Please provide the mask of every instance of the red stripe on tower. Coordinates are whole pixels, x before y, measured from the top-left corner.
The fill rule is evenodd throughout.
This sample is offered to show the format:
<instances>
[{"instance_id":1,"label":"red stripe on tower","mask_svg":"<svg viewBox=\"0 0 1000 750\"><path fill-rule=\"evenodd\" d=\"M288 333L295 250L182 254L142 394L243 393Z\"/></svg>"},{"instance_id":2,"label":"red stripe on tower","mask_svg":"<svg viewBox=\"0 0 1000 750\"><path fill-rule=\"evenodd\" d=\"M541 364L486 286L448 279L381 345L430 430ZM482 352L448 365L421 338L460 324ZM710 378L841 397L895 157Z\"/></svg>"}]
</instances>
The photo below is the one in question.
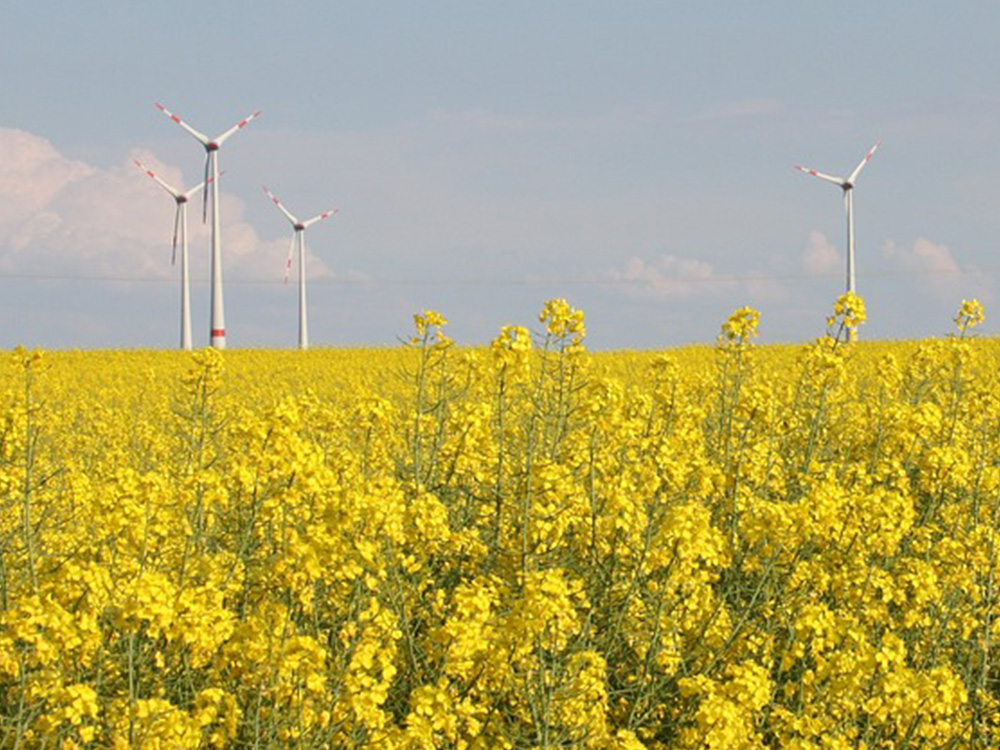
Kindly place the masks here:
<instances>
[{"instance_id":1,"label":"red stripe on tower","mask_svg":"<svg viewBox=\"0 0 1000 750\"><path fill-rule=\"evenodd\" d=\"M225 329L211 329L211 338L225 337Z\"/></svg>"}]
</instances>

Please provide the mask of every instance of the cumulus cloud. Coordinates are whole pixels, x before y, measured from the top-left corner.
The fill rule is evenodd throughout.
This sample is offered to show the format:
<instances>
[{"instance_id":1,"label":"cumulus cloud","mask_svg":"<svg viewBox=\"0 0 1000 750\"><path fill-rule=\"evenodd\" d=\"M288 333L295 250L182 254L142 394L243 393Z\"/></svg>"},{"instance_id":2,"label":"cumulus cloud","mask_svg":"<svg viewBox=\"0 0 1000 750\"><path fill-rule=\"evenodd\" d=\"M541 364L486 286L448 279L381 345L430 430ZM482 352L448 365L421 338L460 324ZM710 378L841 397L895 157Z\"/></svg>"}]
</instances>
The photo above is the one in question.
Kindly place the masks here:
<instances>
[{"instance_id":1,"label":"cumulus cloud","mask_svg":"<svg viewBox=\"0 0 1000 750\"><path fill-rule=\"evenodd\" d=\"M934 242L922 237L916 239L911 248L903 247L889 240L883 248L883 256L904 273L914 275L918 284L930 293L949 301L962 294L966 295L985 296L988 291L981 280L972 275L973 269L963 268L947 245Z\"/></svg>"},{"instance_id":2,"label":"cumulus cloud","mask_svg":"<svg viewBox=\"0 0 1000 750\"><path fill-rule=\"evenodd\" d=\"M705 261L671 255L664 255L650 262L638 257L631 257L622 268L609 270L606 275L607 279L621 285L627 295L648 298L687 297L716 292L721 288L735 286L733 281L715 276L713 266Z\"/></svg>"},{"instance_id":3,"label":"cumulus cloud","mask_svg":"<svg viewBox=\"0 0 1000 750\"><path fill-rule=\"evenodd\" d=\"M887 242L883 249L883 253L886 258L896 263L909 272L926 273L933 276L950 275L960 273L962 269L954 258L950 249L947 245L935 243L924 238L918 238L911 249L904 248L891 241Z\"/></svg>"},{"instance_id":4,"label":"cumulus cloud","mask_svg":"<svg viewBox=\"0 0 1000 750\"><path fill-rule=\"evenodd\" d=\"M20 130L0 128L0 198L0 270L9 274L35 274L159 278L173 276L169 260L175 204L168 194L133 165L133 159L139 158L167 182L180 188L187 187L178 168L161 162L149 152L136 148L118 165L104 170L64 156L48 140ZM222 190L220 197L226 267L246 277L281 279L289 240L285 237L265 241L246 219L244 202ZM189 239L192 274L206 276L211 227L201 221L201 201L189 203ZM310 257L310 277L326 277L331 273L319 258Z\"/></svg>"},{"instance_id":5,"label":"cumulus cloud","mask_svg":"<svg viewBox=\"0 0 1000 750\"><path fill-rule=\"evenodd\" d=\"M806 246L801 255L802 267L807 273L817 275L831 273L841 268L844 262L841 255L833 246L822 232L814 230L809 233Z\"/></svg>"},{"instance_id":6,"label":"cumulus cloud","mask_svg":"<svg viewBox=\"0 0 1000 750\"><path fill-rule=\"evenodd\" d=\"M5 156L0 162L0 242L19 229L26 217L31 217L44 210L57 194L70 185L91 175L96 170L83 163L61 156L47 140L21 130L0 128L0 150Z\"/></svg>"}]
</instances>

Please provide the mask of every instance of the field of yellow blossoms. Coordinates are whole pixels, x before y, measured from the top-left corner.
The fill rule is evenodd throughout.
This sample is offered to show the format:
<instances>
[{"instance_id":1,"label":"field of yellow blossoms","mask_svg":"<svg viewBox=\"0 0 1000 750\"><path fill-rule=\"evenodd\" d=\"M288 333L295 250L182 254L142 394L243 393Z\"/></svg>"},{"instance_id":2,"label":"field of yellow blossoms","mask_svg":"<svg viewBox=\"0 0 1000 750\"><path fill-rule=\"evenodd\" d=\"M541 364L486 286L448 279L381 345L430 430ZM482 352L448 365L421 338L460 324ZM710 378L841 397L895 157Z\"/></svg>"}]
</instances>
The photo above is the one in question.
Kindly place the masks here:
<instances>
[{"instance_id":1,"label":"field of yellow blossoms","mask_svg":"<svg viewBox=\"0 0 1000 750\"><path fill-rule=\"evenodd\" d=\"M855 342L852 333L865 317L862 300L845 294L813 343L757 348L758 313L744 307L723 323L717 344L667 353L588 354L582 313L560 299L547 303L534 329L507 326L487 349L456 348L437 312L417 315L413 335L399 350L43 353L16 350L0 368L0 748L368 748L385 750L593 748L599 750L684 749L997 748L1000 739L1000 344L973 334L983 315L977 301L963 302L951 336L894 344Z\"/></svg>"}]
</instances>

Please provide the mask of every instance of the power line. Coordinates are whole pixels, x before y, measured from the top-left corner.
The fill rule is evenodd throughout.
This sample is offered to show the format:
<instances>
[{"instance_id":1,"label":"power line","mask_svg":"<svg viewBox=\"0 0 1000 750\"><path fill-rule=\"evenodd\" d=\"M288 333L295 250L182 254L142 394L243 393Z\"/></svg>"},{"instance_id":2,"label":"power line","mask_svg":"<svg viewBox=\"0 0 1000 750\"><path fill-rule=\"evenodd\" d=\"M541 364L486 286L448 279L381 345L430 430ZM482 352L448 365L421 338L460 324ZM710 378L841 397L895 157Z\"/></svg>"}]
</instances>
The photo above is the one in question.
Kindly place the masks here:
<instances>
[{"instance_id":1,"label":"power line","mask_svg":"<svg viewBox=\"0 0 1000 750\"><path fill-rule=\"evenodd\" d=\"M429 279L368 277L364 278L312 277L308 283L335 286L475 286L479 285L502 286L535 286L556 284L575 286L621 286L687 284L729 284L758 282L838 279L843 277L843 271L825 273L793 274L731 274L700 277L662 276L651 278L634 278L533 276L518 278L474 277L449 279L440 277ZM13 273L0 271L0 281L77 282L161 284L176 284L178 280L171 277L98 274ZM936 276L992 275L1000 270L1000 266L988 266L974 269L916 269L859 273L858 278L878 278ZM288 284L279 278L226 278L226 284L253 286L284 286ZM208 284L208 277L191 277L191 283Z\"/></svg>"}]
</instances>

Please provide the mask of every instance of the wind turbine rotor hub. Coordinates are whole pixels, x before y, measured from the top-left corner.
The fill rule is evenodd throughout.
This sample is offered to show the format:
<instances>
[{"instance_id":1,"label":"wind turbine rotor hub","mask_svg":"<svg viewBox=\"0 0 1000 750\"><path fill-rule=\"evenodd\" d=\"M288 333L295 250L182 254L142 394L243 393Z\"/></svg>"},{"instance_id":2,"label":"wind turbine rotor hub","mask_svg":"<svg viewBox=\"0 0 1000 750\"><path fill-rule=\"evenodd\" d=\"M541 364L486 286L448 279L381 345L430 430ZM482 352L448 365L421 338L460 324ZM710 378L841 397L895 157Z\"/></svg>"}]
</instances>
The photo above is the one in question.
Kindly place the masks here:
<instances>
[{"instance_id":1,"label":"wind turbine rotor hub","mask_svg":"<svg viewBox=\"0 0 1000 750\"><path fill-rule=\"evenodd\" d=\"M306 227L303 223L300 222L293 225L296 232L304 231Z\"/></svg>"},{"instance_id":2,"label":"wind turbine rotor hub","mask_svg":"<svg viewBox=\"0 0 1000 750\"><path fill-rule=\"evenodd\" d=\"M219 151L220 146L218 143L213 141L214 142L209 142L206 146L206 150L209 152Z\"/></svg>"},{"instance_id":3,"label":"wind turbine rotor hub","mask_svg":"<svg viewBox=\"0 0 1000 750\"><path fill-rule=\"evenodd\" d=\"M179 204L183 204L188 202L189 200L188 196L184 195L183 195L176 197L176 202Z\"/></svg>"}]
</instances>

